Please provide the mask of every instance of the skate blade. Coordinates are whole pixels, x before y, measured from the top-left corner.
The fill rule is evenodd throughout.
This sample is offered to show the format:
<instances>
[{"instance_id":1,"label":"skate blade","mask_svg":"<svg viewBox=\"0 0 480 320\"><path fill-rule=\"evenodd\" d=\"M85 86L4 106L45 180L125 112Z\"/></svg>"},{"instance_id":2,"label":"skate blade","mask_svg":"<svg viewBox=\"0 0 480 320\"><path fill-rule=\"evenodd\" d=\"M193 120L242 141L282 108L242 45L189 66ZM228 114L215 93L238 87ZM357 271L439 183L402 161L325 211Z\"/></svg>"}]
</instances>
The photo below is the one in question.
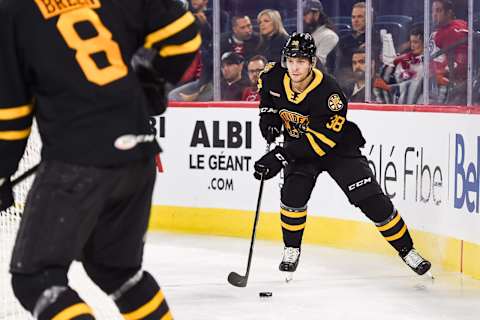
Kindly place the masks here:
<instances>
[{"instance_id":1,"label":"skate blade","mask_svg":"<svg viewBox=\"0 0 480 320\"><path fill-rule=\"evenodd\" d=\"M293 279L293 272L284 272L285 278L286 283L288 283L292 281Z\"/></svg>"},{"instance_id":2,"label":"skate blade","mask_svg":"<svg viewBox=\"0 0 480 320\"><path fill-rule=\"evenodd\" d=\"M431 272L432 271L428 271L425 273L425 277L426 276L432 280L436 279L435 278Z\"/></svg>"}]
</instances>

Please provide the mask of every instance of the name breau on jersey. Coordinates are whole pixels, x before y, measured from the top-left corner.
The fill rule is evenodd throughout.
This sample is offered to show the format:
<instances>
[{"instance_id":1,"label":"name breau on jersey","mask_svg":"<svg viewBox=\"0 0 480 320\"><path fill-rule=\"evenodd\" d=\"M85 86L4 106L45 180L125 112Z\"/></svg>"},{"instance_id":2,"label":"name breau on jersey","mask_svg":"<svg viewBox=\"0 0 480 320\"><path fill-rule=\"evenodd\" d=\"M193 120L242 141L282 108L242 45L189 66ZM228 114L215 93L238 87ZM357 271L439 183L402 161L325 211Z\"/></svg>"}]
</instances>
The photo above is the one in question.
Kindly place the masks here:
<instances>
[{"instance_id":1,"label":"name breau on jersey","mask_svg":"<svg viewBox=\"0 0 480 320\"><path fill-rule=\"evenodd\" d=\"M75 9L84 8L99 8L101 5L100 0L35 0L36 3L45 19L48 19L61 14Z\"/></svg>"}]
</instances>

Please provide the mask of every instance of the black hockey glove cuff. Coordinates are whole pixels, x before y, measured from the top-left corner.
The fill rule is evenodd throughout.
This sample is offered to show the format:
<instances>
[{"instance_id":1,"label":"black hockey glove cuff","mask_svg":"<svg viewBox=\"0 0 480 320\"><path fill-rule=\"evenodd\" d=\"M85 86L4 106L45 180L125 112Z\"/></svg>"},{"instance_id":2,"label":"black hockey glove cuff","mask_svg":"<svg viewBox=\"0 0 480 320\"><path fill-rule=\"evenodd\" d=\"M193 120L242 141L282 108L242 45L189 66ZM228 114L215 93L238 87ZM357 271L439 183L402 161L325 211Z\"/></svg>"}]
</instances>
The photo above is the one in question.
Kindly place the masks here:
<instances>
[{"instance_id":1,"label":"black hockey glove cuff","mask_svg":"<svg viewBox=\"0 0 480 320\"><path fill-rule=\"evenodd\" d=\"M253 176L260 181L262 174L264 175L264 179L267 180L272 178L276 176L280 171L283 168L291 161L291 158L283 148L277 146L276 148L270 151L257 161L255 162L254 167L255 171Z\"/></svg>"},{"instance_id":2,"label":"black hockey glove cuff","mask_svg":"<svg viewBox=\"0 0 480 320\"><path fill-rule=\"evenodd\" d=\"M260 120L259 124L261 133L265 140L269 143L273 143L280 134L282 125L282 121L277 113L260 113Z\"/></svg>"},{"instance_id":3,"label":"black hockey glove cuff","mask_svg":"<svg viewBox=\"0 0 480 320\"><path fill-rule=\"evenodd\" d=\"M0 177L0 211L6 210L8 208L13 205L14 201L13 197L12 186L9 178L6 178Z\"/></svg>"},{"instance_id":4,"label":"black hockey glove cuff","mask_svg":"<svg viewBox=\"0 0 480 320\"><path fill-rule=\"evenodd\" d=\"M142 87L149 104L149 115L153 116L162 114L167 109L168 102L165 90L165 80L158 74L153 65L154 60L158 54L157 50L144 48L138 49L132 58L131 63L132 66Z\"/></svg>"}]
</instances>

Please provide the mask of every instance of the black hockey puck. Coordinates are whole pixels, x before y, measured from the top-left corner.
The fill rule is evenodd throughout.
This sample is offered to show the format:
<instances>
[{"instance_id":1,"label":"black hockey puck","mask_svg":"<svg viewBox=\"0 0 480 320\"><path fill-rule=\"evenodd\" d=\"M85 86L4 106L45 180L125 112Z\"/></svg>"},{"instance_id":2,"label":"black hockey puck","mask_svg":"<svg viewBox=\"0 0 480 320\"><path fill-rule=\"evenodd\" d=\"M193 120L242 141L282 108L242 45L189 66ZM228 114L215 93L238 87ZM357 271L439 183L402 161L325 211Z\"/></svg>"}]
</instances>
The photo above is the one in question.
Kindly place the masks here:
<instances>
[{"instance_id":1,"label":"black hockey puck","mask_svg":"<svg viewBox=\"0 0 480 320\"><path fill-rule=\"evenodd\" d=\"M272 297L272 292L260 292L259 295L261 297Z\"/></svg>"}]
</instances>

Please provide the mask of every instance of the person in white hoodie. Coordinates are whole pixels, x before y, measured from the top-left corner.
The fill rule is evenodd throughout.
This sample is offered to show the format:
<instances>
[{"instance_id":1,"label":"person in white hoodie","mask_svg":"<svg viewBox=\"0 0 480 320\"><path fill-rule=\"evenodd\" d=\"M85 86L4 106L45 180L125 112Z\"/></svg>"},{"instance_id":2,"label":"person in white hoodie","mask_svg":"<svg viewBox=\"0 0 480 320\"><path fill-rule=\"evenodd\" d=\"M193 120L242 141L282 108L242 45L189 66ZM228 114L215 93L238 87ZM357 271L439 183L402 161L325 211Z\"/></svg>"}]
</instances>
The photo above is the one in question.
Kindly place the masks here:
<instances>
[{"instance_id":1,"label":"person in white hoodie","mask_svg":"<svg viewBox=\"0 0 480 320\"><path fill-rule=\"evenodd\" d=\"M329 56L337 45L339 38L333 29L333 26L328 16L325 14L322 3L318 0L304 0L303 5L303 19L305 32L309 32L313 38L317 48L316 52L317 62L320 68L327 71L331 71L333 62L333 53L330 58Z\"/></svg>"}]
</instances>

